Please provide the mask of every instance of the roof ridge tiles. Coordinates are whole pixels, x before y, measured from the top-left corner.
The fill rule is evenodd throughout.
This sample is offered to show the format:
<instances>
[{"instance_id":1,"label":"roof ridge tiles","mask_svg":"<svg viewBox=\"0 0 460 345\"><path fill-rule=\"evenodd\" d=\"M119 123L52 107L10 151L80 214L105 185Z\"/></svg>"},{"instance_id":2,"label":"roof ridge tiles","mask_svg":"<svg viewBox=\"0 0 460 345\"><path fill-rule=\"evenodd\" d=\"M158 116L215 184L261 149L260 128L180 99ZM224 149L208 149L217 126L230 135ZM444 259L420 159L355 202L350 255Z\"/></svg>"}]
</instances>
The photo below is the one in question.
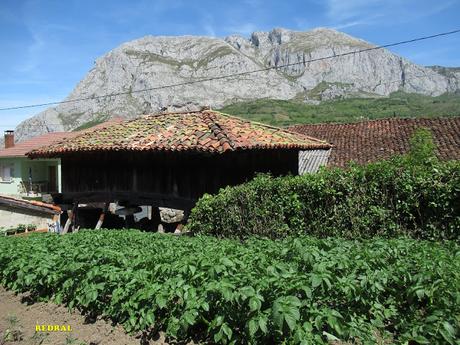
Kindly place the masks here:
<instances>
[{"instance_id":1,"label":"roof ridge tiles","mask_svg":"<svg viewBox=\"0 0 460 345\"><path fill-rule=\"evenodd\" d=\"M286 133L297 135L301 133L294 132L290 130L287 128L278 127L263 123L255 121L244 119L236 116L223 113L219 112L220 111L211 110L211 112L219 114L219 115L227 117L232 118L249 123L257 124L257 125ZM303 136L315 142L327 144L325 141L303 134L300 134ZM209 112L209 110L206 111Z\"/></svg>"},{"instance_id":2,"label":"roof ridge tiles","mask_svg":"<svg viewBox=\"0 0 460 345\"><path fill-rule=\"evenodd\" d=\"M214 134L219 141L222 147L223 151L232 150L236 149L235 148L235 144L228 136L224 129L220 126L216 120L215 114L211 114L210 112L203 112L203 119L208 126L209 128ZM210 115L215 115L213 116Z\"/></svg>"},{"instance_id":3,"label":"roof ridge tiles","mask_svg":"<svg viewBox=\"0 0 460 345\"><path fill-rule=\"evenodd\" d=\"M205 111L201 110L191 110L189 111L180 111L164 112L152 113L143 115L137 118L132 119L125 122L130 122L138 120L140 118L149 119L147 118L153 117L157 117L165 115L186 115L198 113L202 113Z\"/></svg>"}]
</instances>

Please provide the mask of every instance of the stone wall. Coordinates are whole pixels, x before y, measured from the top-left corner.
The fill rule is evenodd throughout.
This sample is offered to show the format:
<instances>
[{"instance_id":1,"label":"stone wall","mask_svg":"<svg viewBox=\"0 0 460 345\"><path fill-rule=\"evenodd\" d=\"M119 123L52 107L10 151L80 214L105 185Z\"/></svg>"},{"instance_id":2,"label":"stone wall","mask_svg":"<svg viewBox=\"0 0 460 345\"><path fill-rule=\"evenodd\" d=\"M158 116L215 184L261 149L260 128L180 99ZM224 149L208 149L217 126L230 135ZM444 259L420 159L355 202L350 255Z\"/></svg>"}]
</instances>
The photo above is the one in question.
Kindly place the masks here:
<instances>
[{"instance_id":1,"label":"stone wall","mask_svg":"<svg viewBox=\"0 0 460 345\"><path fill-rule=\"evenodd\" d=\"M14 228L21 224L32 224L36 225L37 229L48 229L48 224L53 222L53 215L36 211L15 208L7 206L1 205L0 208L0 227L10 228Z\"/></svg>"}]
</instances>

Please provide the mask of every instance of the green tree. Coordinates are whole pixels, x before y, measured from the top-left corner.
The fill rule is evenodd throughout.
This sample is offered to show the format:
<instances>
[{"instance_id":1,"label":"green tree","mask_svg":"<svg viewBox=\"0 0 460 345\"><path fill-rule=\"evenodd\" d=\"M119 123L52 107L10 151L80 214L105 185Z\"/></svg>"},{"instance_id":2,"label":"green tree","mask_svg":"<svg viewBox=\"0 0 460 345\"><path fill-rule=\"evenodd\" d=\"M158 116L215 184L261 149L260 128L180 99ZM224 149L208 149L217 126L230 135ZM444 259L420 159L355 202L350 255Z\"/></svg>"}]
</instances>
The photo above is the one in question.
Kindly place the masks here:
<instances>
[{"instance_id":1,"label":"green tree","mask_svg":"<svg viewBox=\"0 0 460 345\"><path fill-rule=\"evenodd\" d=\"M436 146L434 142L432 133L429 129L425 128L421 128L416 130L410 140L410 146L409 159L412 164L419 165L423 165L432 163L438 160L437 159L435 153Z\"/></svg>"}]
</instances>

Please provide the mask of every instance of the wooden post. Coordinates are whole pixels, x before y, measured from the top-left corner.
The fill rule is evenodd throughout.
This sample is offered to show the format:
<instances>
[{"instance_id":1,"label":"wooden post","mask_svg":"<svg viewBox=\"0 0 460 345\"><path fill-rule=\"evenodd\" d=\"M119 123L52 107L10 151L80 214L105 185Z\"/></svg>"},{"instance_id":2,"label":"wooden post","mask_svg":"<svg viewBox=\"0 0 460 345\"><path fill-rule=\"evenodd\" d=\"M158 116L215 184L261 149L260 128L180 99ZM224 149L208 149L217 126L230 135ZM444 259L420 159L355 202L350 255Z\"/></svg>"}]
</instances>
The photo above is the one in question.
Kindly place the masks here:
<instances>
[{"instance_id":1,"label":"wooden post","mask_svg":"<svg viewBox=\"0 0 460 345\"><path fill-rule=\"evenodd\" d=\"M73 229L74 228L75 220L75 216L76 210L78 207L78 202L76 203L74 203L72 210L67 210L68 218L63 229L62 234L65 234L69 232L67 231L69 231L71 224Z\"/></svg>"},{"instance_id":2,"label":"wooden post","mask_svg":"<svg viewBox=\"0 0 460 345\"><path fill-rule=\"evenodd\" d=\"M151 212L151 223L153 224L152 231L156 231L160 232L161 218L160 211L158 207L153 205L150 206Z\"/></svg>"},{"instance_id":3,"label":"wooden post","mask_svg":"<svg viewBox=\"0 0 460 345\"><path fill-rule=\"evenodd\" d=\"M125 218L125 227L128 228L133 228L134 226L134 215L132 214L130 215L126 215Z\"/></svg>"},{"instance_id":4,"label":"wooden post","mask_svg":"<svg viewBox=\"0 0 460 345\"><path fill-rule=\"evenodd\" d=\"M52 219L54 227L54 232L59 234L60 232L60 214L55 214ZM50 227L48 227L48 232L50 231Z\"/></svg>"},{"instance_id":5,"label":"wooden post","mask_svg":"<svg viewBox=\"0 0 460 345\"><path fill-rule=\"evenodd\" d=\"M68 231L72 222L73 214L72 210L68 210L67 212L68 218L66 222L63 230L61 234L66 234Z\"/></svg>"},{"instance_id":6,"label":"wooden post","mask_svg":"<svg viewBox=\"0 0 460 345\"><path fill-rule=\"evenodd\" d=\"M96 225L95 230L96 230L100 229L103 223L105 217L105 213L106 213L108 209L109 203L105 203L104 207L99 217L99 219Z\"/></svg>"},{"instance_id":7,"label":"wooden post","mask_svg":"<svg viewBox=\"0 0 460 345\"><path fill-rule=\"evenodd\" d=\"M184 215L182 220L181 222L184 226L187 222L191 212L191 207L190 209L189 207L184 210Z\"/></svg>"},{"instance_id":8,"label":"wooden post","mask_svg":"<svg viewBox=\"0 0 460 345\"><path fill-rule=\"evenodd\" d=\"M73 210L72 211L73 215L72 224L72 232L78 232L79 228L76 223L78 219L78 207L79 203L77 200L74 204Z\"/></svg>"}]
</instances>

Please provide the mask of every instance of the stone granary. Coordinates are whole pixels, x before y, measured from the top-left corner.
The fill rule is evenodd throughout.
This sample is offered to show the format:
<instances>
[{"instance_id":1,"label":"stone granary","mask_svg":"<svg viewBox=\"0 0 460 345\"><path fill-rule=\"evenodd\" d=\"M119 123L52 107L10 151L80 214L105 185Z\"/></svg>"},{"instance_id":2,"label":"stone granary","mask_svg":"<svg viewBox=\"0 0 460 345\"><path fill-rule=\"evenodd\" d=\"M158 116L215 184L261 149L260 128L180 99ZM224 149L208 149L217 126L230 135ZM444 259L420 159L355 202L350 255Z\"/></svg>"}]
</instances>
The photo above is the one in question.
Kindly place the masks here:
<instances>
[{"instance_id":1,"label":"stone granary","mask_svg":"<svg viewBox=\"0 0 460 345\"><path fill-rule=\"evenodd\" d=\"M198 199L205 193L215 193L222 187L239 184L250 179L257 173L270 173L275 176L298 173L298 158L300 150L328 150L332 147L326 142L283 129L248 121L204 108L200 111L167 113L142 116L133 120L110 125L28 153L30 158L60 158L62 166L62 193L53 194L54 202L67 210L72 210L70 217L74 225L79 225L80 204L100 203L104 205L102 213L108 209L108 204L116 202L128 209L138 212L139 206L165 207L184 210L186 218Z\"/></svg>"}]
</instances>

